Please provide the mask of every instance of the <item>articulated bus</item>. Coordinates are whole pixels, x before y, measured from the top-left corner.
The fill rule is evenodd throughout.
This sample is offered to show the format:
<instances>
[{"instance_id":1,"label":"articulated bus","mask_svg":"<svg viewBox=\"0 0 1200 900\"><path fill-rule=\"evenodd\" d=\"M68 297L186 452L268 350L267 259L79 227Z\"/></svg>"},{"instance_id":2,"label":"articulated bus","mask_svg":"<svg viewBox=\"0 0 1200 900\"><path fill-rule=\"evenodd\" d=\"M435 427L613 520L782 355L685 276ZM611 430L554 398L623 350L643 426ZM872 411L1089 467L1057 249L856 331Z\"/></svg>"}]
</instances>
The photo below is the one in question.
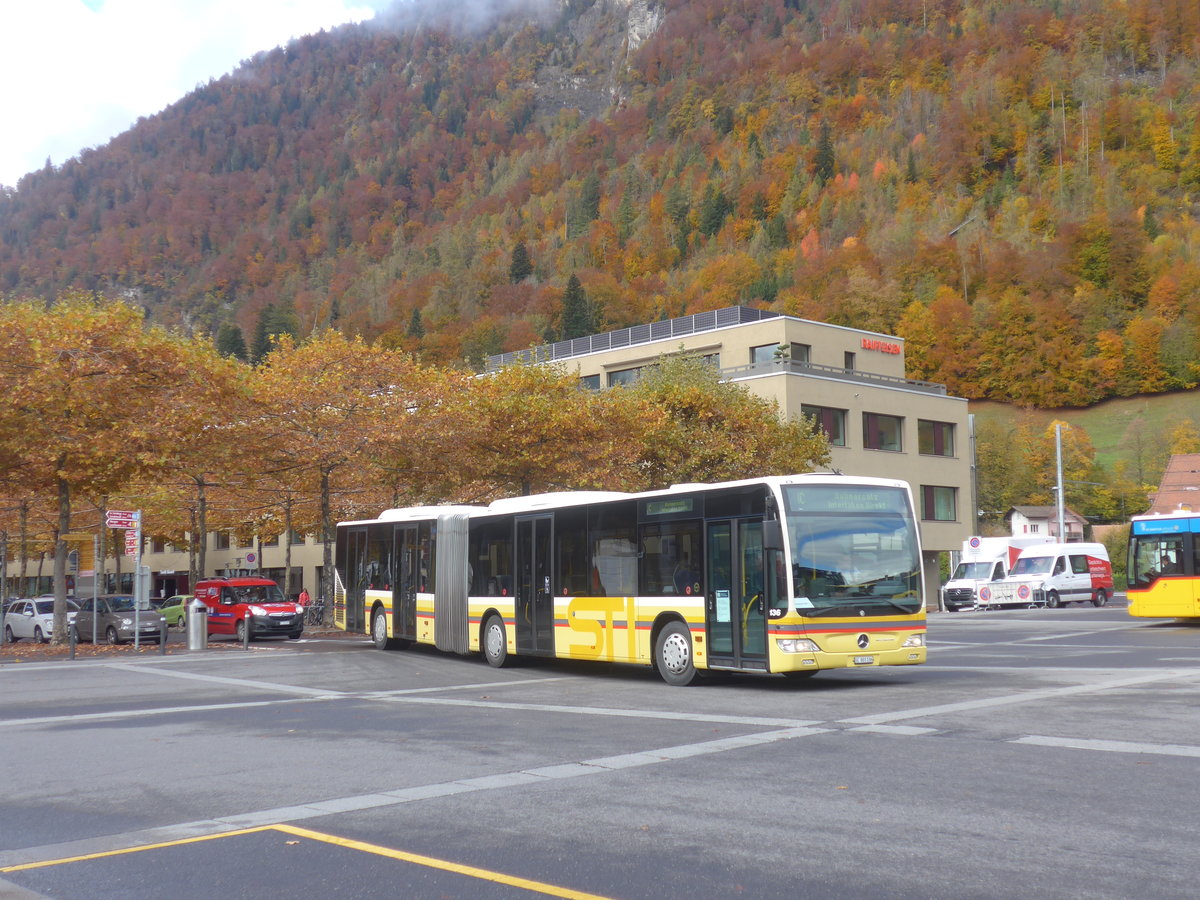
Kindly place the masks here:
<instances>
[{"instance_id":1,"label":"articulated bus","mask_svg":"<svg viewBox=\"0 0 1200 900\"><path fill-rule=\"evenodd\" d=\"M387 510L378 519L337 525L335 623L349 632L369 634L380 649L423 643L458 654L481 653L490 665L502 666L521 655L652 665L669 685L687 685L707 671L778 673L798 680L830 668L917 664L926 661L926 612L919 541L909 487L904 481L808 474L711 484L688 484L646 493L572 492L499 500L486 507L450 506Z\"/></svg>"},{"instance_id":2,"label":"articulated bus","mask_svg":"<svg viewBox=\"0 0 1200 900\"><path fill-rule=\"evenodd\" d=\"M1137 617L1195 619L1200 618L1200 512L1179 511L1166 514L1136 516L1132 518L1128 558L1128 612Z\"/></svg>"}]
</instances>

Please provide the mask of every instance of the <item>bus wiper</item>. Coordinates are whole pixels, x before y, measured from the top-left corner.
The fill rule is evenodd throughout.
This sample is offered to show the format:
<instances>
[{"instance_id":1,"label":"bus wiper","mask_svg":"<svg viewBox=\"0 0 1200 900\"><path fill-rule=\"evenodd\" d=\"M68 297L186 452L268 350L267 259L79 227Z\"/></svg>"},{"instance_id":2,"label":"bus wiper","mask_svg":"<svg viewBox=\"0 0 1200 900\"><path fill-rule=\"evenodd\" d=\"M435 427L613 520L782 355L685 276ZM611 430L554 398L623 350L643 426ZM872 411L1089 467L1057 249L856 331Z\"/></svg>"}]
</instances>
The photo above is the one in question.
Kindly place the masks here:
<instances>
[{"instance_id":1,"label":"bus wiper","mask_svg":"<svg viewBox=\"0 0 1200 900\"><path fill-rule=\"evenodd\" d=\"M868 599L877 602L883 602L891 605L905 614L912 614L917 611L890 598L881 596L874 596Z\"/></svg>"}]
</instances>

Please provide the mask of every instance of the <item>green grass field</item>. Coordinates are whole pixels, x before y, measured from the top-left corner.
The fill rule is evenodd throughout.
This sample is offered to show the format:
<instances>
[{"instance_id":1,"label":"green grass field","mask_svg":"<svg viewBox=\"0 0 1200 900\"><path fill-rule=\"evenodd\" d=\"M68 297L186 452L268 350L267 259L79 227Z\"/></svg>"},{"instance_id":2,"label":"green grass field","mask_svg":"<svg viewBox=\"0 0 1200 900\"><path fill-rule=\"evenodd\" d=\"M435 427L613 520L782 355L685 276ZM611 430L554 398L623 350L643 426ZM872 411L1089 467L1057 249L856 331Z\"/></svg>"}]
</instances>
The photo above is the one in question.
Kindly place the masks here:
<instances>
[{"instance_id":1,"label":"green grass field","mask_svg":"<svg viewBox=\"0 0 1200 900\"><path fill-rule=\"evenodd\" d=\"M1200 429L1200 390L1111 400L1085 409L1029 410L994 402L970 402L970 412L976 415L977 424L987 421L1015 427L1023 422L1042 429L1057 419L1085 430L1095 448L1097 462L1110 471L1117 460L1125 459L1134 470L1143 469L1159 473L1167 458L1171 433L1182 420L1189 419Z\"/></svg>"}]
</instances>

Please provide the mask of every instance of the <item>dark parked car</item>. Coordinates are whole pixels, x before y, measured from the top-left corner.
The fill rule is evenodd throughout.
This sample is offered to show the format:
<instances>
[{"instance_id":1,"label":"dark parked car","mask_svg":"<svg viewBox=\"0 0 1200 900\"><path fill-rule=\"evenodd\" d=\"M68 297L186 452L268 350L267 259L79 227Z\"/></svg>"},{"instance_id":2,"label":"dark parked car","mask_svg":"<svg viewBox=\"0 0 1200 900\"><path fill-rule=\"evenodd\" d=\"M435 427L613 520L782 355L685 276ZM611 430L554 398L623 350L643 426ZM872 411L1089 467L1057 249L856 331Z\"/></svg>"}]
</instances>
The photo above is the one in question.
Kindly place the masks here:
<instances>
[{"instance_id":1,"label":"dark parked car","mask_svg":"<svg viewBox=\"0 0 1200 900\"><path fill-rule=\"evenodd\" d=\"M93 640L93 621L97 640L104 640L111 644L120 644L139 636L141 640L159 641L160 633L166 633L166 619L146 601L141 608L135 608L135 598L129 594L113 594L82 600L75 621L79 640Z\"/></svg>"}]
</instances>

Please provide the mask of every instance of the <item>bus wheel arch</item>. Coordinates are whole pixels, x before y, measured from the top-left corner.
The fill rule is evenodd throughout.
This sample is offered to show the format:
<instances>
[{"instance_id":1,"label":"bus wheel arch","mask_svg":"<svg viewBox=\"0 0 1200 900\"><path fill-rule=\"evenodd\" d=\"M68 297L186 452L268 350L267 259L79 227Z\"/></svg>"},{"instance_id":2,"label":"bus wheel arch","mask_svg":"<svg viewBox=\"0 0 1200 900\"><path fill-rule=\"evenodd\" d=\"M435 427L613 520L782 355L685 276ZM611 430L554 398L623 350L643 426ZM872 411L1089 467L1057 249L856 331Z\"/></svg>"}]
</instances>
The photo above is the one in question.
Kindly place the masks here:
<instances>
[{"instance_id":1,"label":"bus wheel arch","mask_svg":"<svg viewBox=\"0 0 1200 900\"><path fill-rule=\"evenodd\" d=\"M673 686L686 686L694 683L699 679L699 674L695 666L694 647L690 629L681 618L673 616L657 621L653 631L653 663L661 678L667 683Z\"/></svg>"}]
</instances>

